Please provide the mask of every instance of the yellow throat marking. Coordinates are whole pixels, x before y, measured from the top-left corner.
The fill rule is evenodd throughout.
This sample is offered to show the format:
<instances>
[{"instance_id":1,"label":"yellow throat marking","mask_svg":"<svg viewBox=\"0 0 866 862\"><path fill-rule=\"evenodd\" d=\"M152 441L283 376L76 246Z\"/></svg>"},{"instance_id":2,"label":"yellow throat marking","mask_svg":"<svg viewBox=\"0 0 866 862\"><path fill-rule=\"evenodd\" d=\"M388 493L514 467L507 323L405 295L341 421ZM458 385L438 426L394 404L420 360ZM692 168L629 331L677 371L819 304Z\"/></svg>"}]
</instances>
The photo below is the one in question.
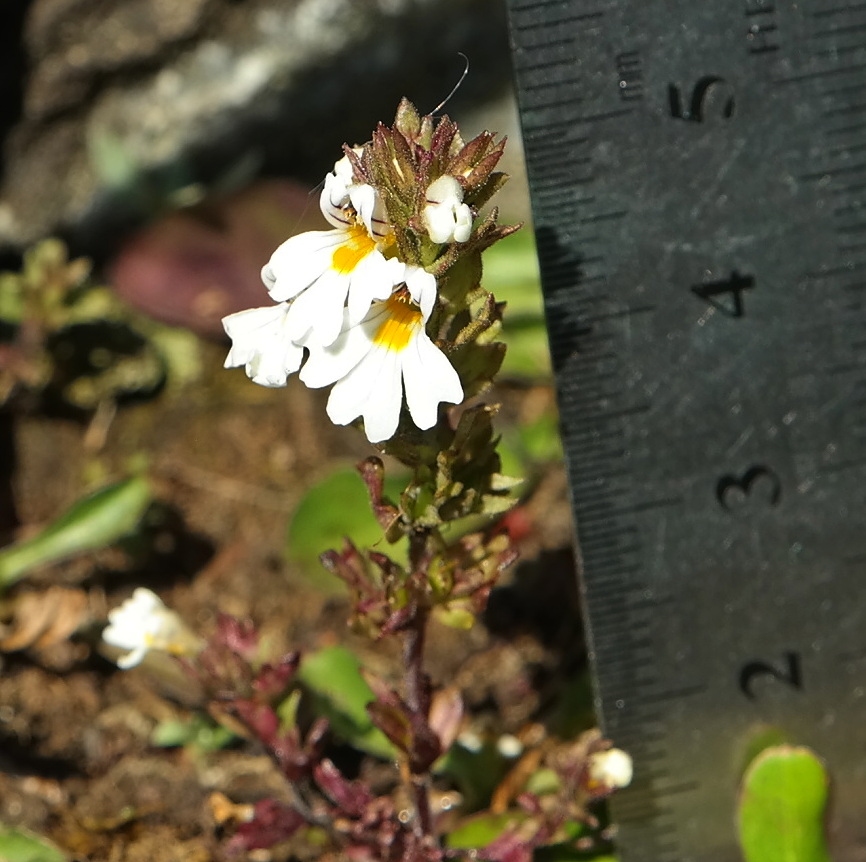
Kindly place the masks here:
<instances>
[{"instance_id":1,"label":"yellow throat marking","mask_svg":"<svg viewBox=\"0 0 866 862\"><path fill-rule=\"evenodd\" d=\"M359 262L376 249L376 241L370 237L363 225L353 225L346 230L347 238L333 253L331 266L333 270L342 275L347 275L354 271Z\"/></svg>"},{"instance_id":2,"label":"yellow throat marking","mask_svg":"<svg viewBox=\"0 0 866 862\"><path fill-rule=\"evenodd\" d=\"M400 352L406 348L411 340L414 333L422 320L421 311L409 304L409 298L398 293L393 295L386 301L387 309L387 316L377 329L373 338L374 344L384 347L389 350Z\"/></svg>"}]
</instances>

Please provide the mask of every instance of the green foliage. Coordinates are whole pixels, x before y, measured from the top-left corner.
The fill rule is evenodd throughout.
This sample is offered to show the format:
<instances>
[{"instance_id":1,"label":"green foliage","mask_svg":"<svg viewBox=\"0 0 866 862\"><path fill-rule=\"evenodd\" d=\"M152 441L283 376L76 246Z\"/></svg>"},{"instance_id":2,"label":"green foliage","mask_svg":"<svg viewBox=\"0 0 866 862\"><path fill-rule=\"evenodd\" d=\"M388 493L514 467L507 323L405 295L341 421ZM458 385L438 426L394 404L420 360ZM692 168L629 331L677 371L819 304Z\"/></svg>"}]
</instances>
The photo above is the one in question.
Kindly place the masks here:
<instances>
[{"instance_id":1,"label":"green foliage","mask_svg":"<svg viewBox=\"0 0 866 862\"><path fill-rule=\"evenodd\" d=\"M459 827L449 833L446 839L446 846L450 848L471 849L483 847L497 838L509 827L520 821L520 816L513 813L494 814L484 813L463 820Z\"/></svg>"},{"instance_id":2,"label":"green foliage","mask_svg":"<svg viewBox=\"0 0 866 862\"><path fill-rule=\"evenodd\" d=\"M315 714L328 718L332 729L337 736L362 751L384 758L393 758L394 748L381 732L373 726L366 708L374 699L374 694L363 677L358 659L346 647L334 646L304 655L297 677L313 696Z\"/></svg>"},{"instance_id":3,"label":"green foliage","mask_svg":"<svg viewBox=\"0 0 866 862\"><path fill-rule=\"evenodd\" d=\"M233 742L237 737L233 732L224 726L215 723L209 716L202 714L195 714L187 720L168 720L160 722L154 729L151 735L151 743L156 746L165 748L182 747L198 752L206 752L220 750Z\"/></svg>"},{"instance_id":4,"label":"green foliage","mask_svg":"<svg viewBox=\"0 0 866 862\"><path fill-rule=\"evenodd\" d=\"M13 402L16 396L38 394L46 404L91 412L102 403L155 394L165 382L166 366L162 355L134 324L132 315L111 290L94 285L90 279L90 261L83 258L68 260L65 245L57 239L45 239L26 252L21 273L0 273L0 332L7 361L0 368L0 403Z\"/></svg>"},{"instance_id":5,"label":"green foliage","mask_svg":"<svg viewBox=\"0 0 866 862\"><path fill-rule=\"evenodd\" d=\"M24 830L11 827L0 824L0 861L5 862L63 862L67 859L66 855L45 839Z\"/></svg>"},{"instance_id":6,"label":"green foliage","mask_svg":"<svg viewBox=\"0 0 866 862\"><path fill-rule=\"evenodd\" d=\"M56 520L34 537L7 547L0 552L0 588L10 585L34 568L108 546L132 533L138 525L152 501L152 493L149 481L143 476L135 476L99 490L77 502Z\"/></svg>"},{"instance_id":7,"label":"green foliage","mask_svg":"<svg viewBox=\"0 0 866 862\"><path fill-rule=\"evenodd\" d=\"M340 466L307 491L290 520L287 535L287 551L289 558L299 564L306 579L324 592L341 593L345 590L340 581L323 570L320 561L320 555L331 548L341 546L345 537L351 536L354 543L362 547L373 547L384 542L381 529L371 509L368 493L355 468ZM390 476L385 481L385 493L398 498L405 484L398 477ZM406 540L402 539L388 550L397 562L406 560Z\"/></svg>"},{"instance_id":8,"label":"green foliage","mask_svg":"<svg viewBox=\"0 0 866 862\"><path fill-rule=\"evenodd\" d=\"M489 248L484 256L484 274L485 286L499 301L506 304L501 336L507 347L501 370L501 375L521 379L550 381L551 373L549 349L534 237L530 231L524 230Z\"/></svg>"},{"instance_id":9,"label":"green foliage","mask_svg":"<svg viewBox=\"0 0 866 862\"><path fill-rule=\"evenodd\" d=\"M738 808L738 831L745 862L831 862L825 841L824 818L828 797L828 775L820 759L809 748L781 745L765 749L750 765L742 780Z\"/></svg>"},{"instance_id":10,"label":"green foliage","mask_svg":"<svg viewBox=\"0 0 866 862\"><path fill-rule=\"evenodd\" d=\"M438 772L446 776L457 786L462 798L461 810L469 812L479 811L489 805L493 792L505 776L513 761L503 756L497 748L493 739L487 739L474 749L468 748L458 741L437 763L436 768ZM471 843L463 844L452 844L449 846L479 846ZM482 830L488 827L481 825Z\"/></svg>"}]
</instances>

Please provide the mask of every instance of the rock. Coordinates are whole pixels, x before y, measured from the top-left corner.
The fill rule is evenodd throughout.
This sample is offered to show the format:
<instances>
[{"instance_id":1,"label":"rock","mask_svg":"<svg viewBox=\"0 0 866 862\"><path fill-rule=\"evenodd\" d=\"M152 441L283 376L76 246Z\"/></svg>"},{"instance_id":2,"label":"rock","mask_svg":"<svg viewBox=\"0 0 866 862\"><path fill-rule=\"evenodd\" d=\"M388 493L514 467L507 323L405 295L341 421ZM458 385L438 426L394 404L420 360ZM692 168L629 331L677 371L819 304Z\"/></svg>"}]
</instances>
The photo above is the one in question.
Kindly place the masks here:
<instances>
[{"instance_id":1,"label":"rock","mask_svg":"<svg viewBox=\"0 0 866 862\"><path fill-rule=\"evenodd\" d=\"M78 250L105 257L129 228L177 206L177 202L232 182L236 186L260 173L290 175L315 185L338 157L340 142L366 140L376 119L390 120L399 97L406 94L427 111L444 98L462 70L461 50L471 56L472 71L449 108L453 115L509 87L509 61L502 0L176 0L32 0L24 30L29 71L23 96L23 112L6 140L0 196L0 248L18 248L62 229Z\"/></svg>"}]
</instances>

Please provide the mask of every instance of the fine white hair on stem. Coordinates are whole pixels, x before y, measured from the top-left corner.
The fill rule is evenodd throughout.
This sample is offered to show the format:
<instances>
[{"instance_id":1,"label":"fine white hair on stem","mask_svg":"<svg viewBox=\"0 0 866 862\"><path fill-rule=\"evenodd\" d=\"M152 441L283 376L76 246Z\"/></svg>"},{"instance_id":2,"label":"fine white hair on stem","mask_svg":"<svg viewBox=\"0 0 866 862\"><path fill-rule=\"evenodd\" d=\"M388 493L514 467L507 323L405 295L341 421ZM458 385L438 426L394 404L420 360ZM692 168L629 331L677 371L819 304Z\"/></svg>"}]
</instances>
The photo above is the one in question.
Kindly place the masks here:
<instances>
[{"instance_id":1,"label":"fine white hair on stem","mask_svg":"<svg viewBox=\"0 0 866 862\"><path fill-rule=\"evenodd\" d=\"M464 62L464 68L457 82L449 93L429 114L431 117L439 111L446 105L459 89L469 72L470 64L468 56L461 52L457 52Z\"/></svg>"}]
</instances>

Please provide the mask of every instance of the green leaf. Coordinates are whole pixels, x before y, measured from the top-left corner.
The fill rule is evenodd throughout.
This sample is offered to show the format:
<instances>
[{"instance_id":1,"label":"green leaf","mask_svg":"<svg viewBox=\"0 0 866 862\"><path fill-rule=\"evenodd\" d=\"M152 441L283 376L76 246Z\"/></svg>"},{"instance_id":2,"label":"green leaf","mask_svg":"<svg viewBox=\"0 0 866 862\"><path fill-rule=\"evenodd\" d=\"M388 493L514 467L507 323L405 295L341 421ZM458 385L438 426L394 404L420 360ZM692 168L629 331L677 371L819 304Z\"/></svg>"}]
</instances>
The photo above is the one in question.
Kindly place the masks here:
<instances>
[{"instance_id":1,"label":"green leaf","mask_svg":"<svg viewBox=\"0 0 866 862\"><path fill-rule=\"evenodd\" d=\"M524 819L525 815L511 813L497 814L484 813L466 819L454 830L446 836L446 846L451 849L464 848L468 849L484 847L500 836L507 828Z\"/></svg>"},{"instance_id":2,"label":"green leaf","mask_svg":"<svg viewBox=\"0 0 866 862\"><path fill-rule=\"evenodd\" d=\"M136 476L101 489L77 502L54 522L34 537L7 547L0 552L0 589L12 583L34 568L107 546L130 534L137 526L152 500L151 486L144 476Z\"/></svg>"},{"instance_id":3,"label":"green leaf","mask_svg":"<svg viewBox=\"0 0 866 862\"><path fill-rule=\"evenodd\" d=\"M214 751L224 748L237 738L233 732L211 720L208 716L197 714L185 721L172 719L160 722L151 732L151 743L156 746L168 748L175 747L188 747L203 751Z\"/></svg>"},{"instance_id":4,"label":"green leaf","mask_svg":"<svg viewBox=\"0 0 866 862\"><path fill-rule=\"evenodd\" d=\"M323 552L343 545L344 538L349 537L358 548L377 547L399 563L405 563L407 559L407 541L403 539L391 546L387 546L381 528L373 515L367 489L354 467L342 466L308 490L302 499L290 521L287 534L287 553L290 559L299 564L305 576L315 586L329 593L342 593L345 589L342 582L325 571L318 560ZM385 476L385 494L396 500L402 493L405 483L398 478Z\"/></svg>"},{"instance_id":5,"label":"green leaf","mask_svg":"<svg viewBox=\"0 0 866 862\"><path fill-rule=\"evenodd\" d=\"M459 741L453 745L436 763L436 772L447 777L458 789L462 797L461 811L472 812L487 808L493 793L514 763L500 753L492 739L486 739L476 748L469 748ZM449 846L473 846L453 844Z\"/></svg>"},{"instance_id":6,"label":"green leaf","mask_svg":"<svg viewBox=\"0 0 866 862\"><path fill-rule=\"evenodd\" d=\"M59 849L45 839L24 830L13 828L0 824L0 861L5 862L64 862L68 858Z\"/></svg>"},{"instance_id":7,"label":"green leaf","mask_svg":"<svg viewBox=\"0 0 866 862\"><path fill-rule=\"evenodd\" d=\"M374 695L361 673L360 663L354 654L343 646L335 646L306 654L299 668L298 677L314 698L316 714L327 717L335 734L360 750L384 758L393 758L394 750L390 742L372 723L366 709L367 704L374 700Z\"/></svg>"},{"instance_id":8,"label":"green leaf","mask_svg":"<svg viewBox=\"0 0 866 862\"><path fill-rule=\"evenodd\" d=\"M781 745L765 749L750 765L743 778L738 806L738 831L745 862L830 862L824 835L824 815L828 797L828 776L820 759L809 748Z\"/></svg>"}]
</instances>

